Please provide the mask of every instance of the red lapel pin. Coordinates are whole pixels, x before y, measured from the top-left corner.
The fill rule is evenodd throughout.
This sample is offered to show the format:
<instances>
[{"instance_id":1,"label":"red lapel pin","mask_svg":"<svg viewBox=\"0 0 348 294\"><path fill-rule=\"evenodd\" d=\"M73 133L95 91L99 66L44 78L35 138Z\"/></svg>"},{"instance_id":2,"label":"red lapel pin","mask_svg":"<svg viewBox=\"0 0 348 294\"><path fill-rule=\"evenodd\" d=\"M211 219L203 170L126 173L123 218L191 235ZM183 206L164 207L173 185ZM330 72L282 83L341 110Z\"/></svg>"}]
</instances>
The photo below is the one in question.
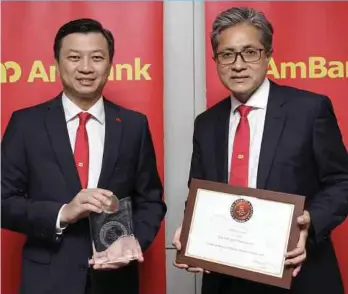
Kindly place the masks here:
<instances>
[{"instance_id":1,"label":"red lapel pin","mask_svg":"<svg viewBox=\"0 0 348 294\"><path fill-rule=\"evenodd\" d=\"M116 119L116 122L119 122L120 124L121 120L119 117L116 117L115 121Z\"/></svg>"}]
</instances>

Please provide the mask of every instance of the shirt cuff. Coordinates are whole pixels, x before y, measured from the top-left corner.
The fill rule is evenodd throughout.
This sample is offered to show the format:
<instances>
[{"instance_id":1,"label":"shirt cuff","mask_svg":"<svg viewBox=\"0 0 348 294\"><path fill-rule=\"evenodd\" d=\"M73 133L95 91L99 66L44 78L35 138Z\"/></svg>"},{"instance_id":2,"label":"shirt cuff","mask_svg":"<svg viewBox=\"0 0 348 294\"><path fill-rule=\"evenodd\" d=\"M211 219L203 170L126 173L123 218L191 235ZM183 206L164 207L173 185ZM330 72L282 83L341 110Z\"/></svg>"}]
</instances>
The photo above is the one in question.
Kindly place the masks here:
<instances>
[{"instance_id":1,"label":"shirt cuff","mask_svg":"<svg viewBox=\"0 0 348 294\"><path fill-rule=\"evenodd\" d=\"M58 213L58 214L56 222L56 234L60 234L59 235L63 233L63 230L68 226L65 224L61 224L60 217L61 219L61 214L62 210L66 204L64 204L60 209Z\"/></svg>"}]
</instances>

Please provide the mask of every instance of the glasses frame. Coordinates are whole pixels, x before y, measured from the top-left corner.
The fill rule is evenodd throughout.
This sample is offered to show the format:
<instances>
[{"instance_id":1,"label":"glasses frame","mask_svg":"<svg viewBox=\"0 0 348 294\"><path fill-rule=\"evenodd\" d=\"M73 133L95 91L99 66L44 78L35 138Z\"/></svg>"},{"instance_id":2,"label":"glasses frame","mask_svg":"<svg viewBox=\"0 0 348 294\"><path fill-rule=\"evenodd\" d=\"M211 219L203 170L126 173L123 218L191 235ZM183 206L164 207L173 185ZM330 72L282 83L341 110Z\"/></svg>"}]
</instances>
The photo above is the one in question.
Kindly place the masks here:
<instances>
[{"instance_id":1,"label":"glasses frame","mask_svg":"<svg viewBox=\"0 0 348 294\"><path fill-rule=\"evenodd\" d=\"M233 61L232 62L224 63L219 59L219 55L220 56L224 53L228 52L228 50L219 52L216 55L214 59L220 64L223 65L230 65L235 63L238 57L239 56L240 56L243 62L246 63L255 63L259 61L261 59L262 53L265 49L263 48L249 48L239 51L230 52L235 54L235 57ZM241 53L245 51L244 50L248 50L249 49L253 49L259 52L259 55L257 59L252 61L246 61Z\"/></svg>"}]
</instances>

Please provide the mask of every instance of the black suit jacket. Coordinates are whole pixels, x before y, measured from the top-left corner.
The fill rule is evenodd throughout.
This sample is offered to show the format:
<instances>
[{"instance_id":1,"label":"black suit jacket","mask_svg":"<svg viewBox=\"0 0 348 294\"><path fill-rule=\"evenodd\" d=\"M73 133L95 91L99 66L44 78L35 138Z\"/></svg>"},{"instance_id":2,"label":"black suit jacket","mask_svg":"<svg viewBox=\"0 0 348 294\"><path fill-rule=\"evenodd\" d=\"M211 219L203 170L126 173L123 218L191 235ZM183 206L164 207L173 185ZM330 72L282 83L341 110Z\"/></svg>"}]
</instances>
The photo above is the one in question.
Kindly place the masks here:
<instances>
[{"instance_id":1,"label":"black suit jacket","mask_svg":"<svg viewBox=\"0 0 348 294\"><path fill-rule=\"evenodd\" d=\"M256 293L276 294L281 293L307 294L311 293L322 294L332 293L343 294L342 283L334 251L330 238L331 231L345 220L348 210L348 163L347 152L342 141L341 135L330 100L326 97L309 92L285 86L281 86L271 81L270 91L258 168L257 184L258 188L306 196L305 207L310 213L312 223L307 248L308 257L298 277L294 279L291 292L239 279L216 274L204 275L202 291L206 294L239 293L240 290ZM228 145L229 119L231 108L231 98L227 98L196 117L193 141L193 150L190 177L219 182L228 182Z\"/></svg>"},{"instance_id":2,"label":"black suit jacket","mask_svg":"<svg viewBox=\"0 0 348 294\"><path fill-rule=\"evenodd\" d=\"M23 250L23 259L21 293L36 294L83 294L85 288L88 260L92 253L88 221L86 218L68 226L62 236L56 235L55 226L58 212L62 204L70 202L81 189L79 178L75 165L60 95L54 99L42 104L14 112L7 127L2 144L1 207L3 228L22 233L28 237ZM155 237L166 212L166 206L162 200L163 188L157 171L155 154L147 120L144 115L121 107L104 100L106 123L103 161L98 187L111 190L120 198L131 196L132 202L135 234L143 250L147 249ZM111 291L123 294L138 294L138 282L137 263L133 264L117 271L99 272L94 277L99 288L97 293L103 294Z\"/></svg>"}]
</instances>

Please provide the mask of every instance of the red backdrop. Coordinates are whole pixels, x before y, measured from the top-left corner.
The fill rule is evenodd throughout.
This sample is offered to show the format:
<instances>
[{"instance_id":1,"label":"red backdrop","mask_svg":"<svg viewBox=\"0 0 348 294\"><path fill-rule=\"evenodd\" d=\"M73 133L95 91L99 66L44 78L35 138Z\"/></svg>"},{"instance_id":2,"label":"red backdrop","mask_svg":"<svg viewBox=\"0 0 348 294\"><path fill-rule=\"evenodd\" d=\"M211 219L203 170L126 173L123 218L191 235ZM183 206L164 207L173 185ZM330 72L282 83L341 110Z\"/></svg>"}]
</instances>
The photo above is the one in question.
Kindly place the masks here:
<instances>
[{"instance_id":1,"label":"red backdrop","mask_svg":"<svg viewBox=\"0 0 348 294\"><path fill-rule=\"evenodd\" d=\"M270 65L268 74L269 78L279 83L314 91L328 95L332 100L335 110L346 145L348 147L348 119L347 115L348 67L348 2L270 2L209 2L205 3L206 15L206 40L207 106L210 107L228 95L227 91L221 84L216 73L215 65L212 59L212 53L209 36L214 19L222 10L236 6L249 6L263 11L274 26L274 52L273 59ZM334 231L333 238L340 265L345 286L345 292L348 293L348 255L347 251L348 245L348 221Z\"/></svg>"},{"instance_id":2,"label":"red backdrop","mask_svg":"<svg viewBox=\"0 0 348 294\"><path fill-rule=\"evenodd\" d=\"M65 22L79 17L90 17L98 19L114 33L116 48L114 64L105 93L108 99L122 105L145 113L148 117L154 141L158 162L158 168L163 181L163 108L162 29L163 18L161 2L32 2L1 2L2 16L2 32L1 36L2 48L1 62L2 104L1 114L2 134L7 124L11 114L14 110L45 101L56 95L61 89L60 83L54 72L53 45L54 36L59 27ZM2 256L1 267L1 276L2 282L1 293L8 294L18 293L21 263L21 250L25 237L2 229L1 252ZM154 243L145 255L145 262L141 267L141 294L158 294L165 293L165 254L164 231L163 225Z\"/></svg>"}]
</instances>

